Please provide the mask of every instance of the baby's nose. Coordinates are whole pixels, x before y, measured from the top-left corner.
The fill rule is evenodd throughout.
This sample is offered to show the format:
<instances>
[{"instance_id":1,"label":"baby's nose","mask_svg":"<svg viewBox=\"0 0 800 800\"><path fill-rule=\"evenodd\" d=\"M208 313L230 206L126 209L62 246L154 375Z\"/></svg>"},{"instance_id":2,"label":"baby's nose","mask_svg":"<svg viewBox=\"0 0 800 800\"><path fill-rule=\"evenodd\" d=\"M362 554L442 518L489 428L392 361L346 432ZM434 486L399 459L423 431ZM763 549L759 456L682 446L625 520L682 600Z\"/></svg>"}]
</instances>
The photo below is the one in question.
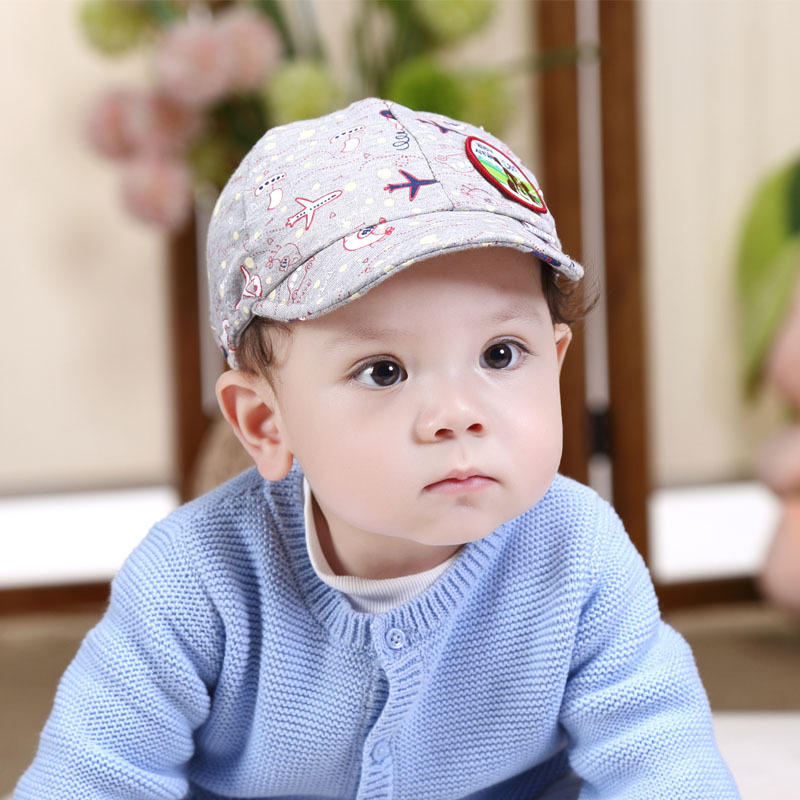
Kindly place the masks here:
<instances>
[{"instance_id":1,"label":"baby's nose","mask_svg":"<svg viewBox=\"0 0 800 800\"><path fill-rule=\"evenodd\" d=\"M436 391L426 398L424 406L418 418L417 431L419 438L425 442L443 441L460 437L465 435L480 436L486 432L486 421L476 398L470 396L465 392L454 387L444 390Z\"/></svg>"},{"instance_id":2,"label":"baby's nose","mask_svg":"<svg viewBox=\"0 0 800 800\"><path fill-rule=\"evenodd\" d=\"M469 433L479 435L483 433L483 424L476 422L465 427L463 431L459 426L449 427L441 427L436 429L433 435L435 439L445 439L454 438L461 433Z\"/></svg>"}]
</instances>

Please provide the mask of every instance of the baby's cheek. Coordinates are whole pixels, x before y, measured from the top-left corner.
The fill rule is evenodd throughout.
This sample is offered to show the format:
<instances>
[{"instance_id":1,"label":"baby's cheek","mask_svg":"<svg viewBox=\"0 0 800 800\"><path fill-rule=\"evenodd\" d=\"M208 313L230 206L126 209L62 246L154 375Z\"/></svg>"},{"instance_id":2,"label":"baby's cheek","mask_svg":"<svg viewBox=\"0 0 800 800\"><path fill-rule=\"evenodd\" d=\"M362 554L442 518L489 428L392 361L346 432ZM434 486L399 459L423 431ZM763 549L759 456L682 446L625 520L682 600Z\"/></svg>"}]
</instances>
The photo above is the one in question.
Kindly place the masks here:
<instances>
[{"instance_id":1,"label":"baby's cheek","mask_svg":"<svg viewBox=\"0 0 800 800\"><path fill-rule=\"evenodd\" d=\"M516 449L521 471L528 474L527 490L534 495L537 502L546 491L555 476L561 459L562 449L562 434L560 418L532 426L524 440L524 447Z\"/></svg>"}]
</instances>

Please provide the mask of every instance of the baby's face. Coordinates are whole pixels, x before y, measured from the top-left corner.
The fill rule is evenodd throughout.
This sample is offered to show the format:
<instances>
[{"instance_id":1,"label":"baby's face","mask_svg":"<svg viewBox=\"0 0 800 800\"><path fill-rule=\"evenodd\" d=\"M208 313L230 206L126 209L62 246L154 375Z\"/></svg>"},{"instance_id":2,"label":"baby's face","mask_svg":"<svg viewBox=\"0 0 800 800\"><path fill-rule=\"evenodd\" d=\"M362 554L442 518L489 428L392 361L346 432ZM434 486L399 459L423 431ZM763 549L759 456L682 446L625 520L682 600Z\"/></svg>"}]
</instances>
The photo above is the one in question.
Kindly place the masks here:
<instances>
[{"instance_id":1,"label":"baby's face","mask_svg":"<svg viewBox=\"0 0 800 800\"><path fill-rule=\"evenodd\" d=\"M554 478L561 457L562 431L558 378L570 331L553 325L541 288L539 266L533 257L511 249L483 248L439 256L406 269L355 301L315 320L297 323L275 376L278 411L284 441L301 465L333 537L350 535L394 537L431 545L456 545L481 538L538 502Z\"/></svg>"}]
</instances>

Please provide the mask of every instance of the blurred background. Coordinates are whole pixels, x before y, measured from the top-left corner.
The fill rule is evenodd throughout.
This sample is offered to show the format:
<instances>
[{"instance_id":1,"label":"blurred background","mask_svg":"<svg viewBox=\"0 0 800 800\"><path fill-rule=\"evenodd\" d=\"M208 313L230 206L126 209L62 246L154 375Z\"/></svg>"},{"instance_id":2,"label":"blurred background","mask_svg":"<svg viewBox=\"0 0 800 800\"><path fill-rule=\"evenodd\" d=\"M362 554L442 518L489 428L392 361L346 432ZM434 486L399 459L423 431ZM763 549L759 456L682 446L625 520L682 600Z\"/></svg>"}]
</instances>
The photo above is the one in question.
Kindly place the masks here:
<instances>
[{"instance_id":1,"label":"blurred background","mask_svg":"<svg viewBox=\"0 0 800 800\"><path fill-rule=\"evenodd\" d=\"M211 389L222 366L205 323L202 231L217 190L248 148L269 125L317 115L371 94L480 124L504 138L539 179L567 250L590 266L602 291L597 309L578 331L563 378L566 442L562 469L612 499L653 574L664 614L691 642L744 797L777 798L800 772L800 530L788 512L800 492L800 442L796 427L800 388L800 300L795 299L800 268L800 109L795 101L800 3L777 0L578 0L284 0L249 2L6 0L0 6L2 129L2 269L7 333L0 348L0 703L0 796L9 790L32 756L60 674L104 605L110 578L152 523L184 500L248 466L217 420Z\"/></svg>"}]
</instances>

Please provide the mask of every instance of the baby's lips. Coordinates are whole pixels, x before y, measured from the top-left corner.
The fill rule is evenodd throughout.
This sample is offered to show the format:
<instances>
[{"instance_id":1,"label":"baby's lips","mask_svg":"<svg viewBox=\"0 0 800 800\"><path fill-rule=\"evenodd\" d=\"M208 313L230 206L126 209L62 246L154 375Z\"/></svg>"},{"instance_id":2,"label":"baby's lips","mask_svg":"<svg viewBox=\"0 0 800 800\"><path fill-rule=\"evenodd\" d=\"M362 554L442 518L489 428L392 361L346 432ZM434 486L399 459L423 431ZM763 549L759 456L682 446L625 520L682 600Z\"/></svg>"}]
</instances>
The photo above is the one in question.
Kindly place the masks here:
<instances>
[{"instance_id":1,"label":"baby's lips","mask_svg":"<svg viewBox=\"0 0 800 800\"><path fill-rule=\"evenodd\" d=\"M458 484L463 484L464 489L468 488L477 489L482 484L490 481L494 483L495 479L485 474L481 470L471 469L456 469L439 479L425 486L425 490L429 490L437 488L443 488L449 485L453 488L458 488Z\"/></svg>"}]
</instances>

